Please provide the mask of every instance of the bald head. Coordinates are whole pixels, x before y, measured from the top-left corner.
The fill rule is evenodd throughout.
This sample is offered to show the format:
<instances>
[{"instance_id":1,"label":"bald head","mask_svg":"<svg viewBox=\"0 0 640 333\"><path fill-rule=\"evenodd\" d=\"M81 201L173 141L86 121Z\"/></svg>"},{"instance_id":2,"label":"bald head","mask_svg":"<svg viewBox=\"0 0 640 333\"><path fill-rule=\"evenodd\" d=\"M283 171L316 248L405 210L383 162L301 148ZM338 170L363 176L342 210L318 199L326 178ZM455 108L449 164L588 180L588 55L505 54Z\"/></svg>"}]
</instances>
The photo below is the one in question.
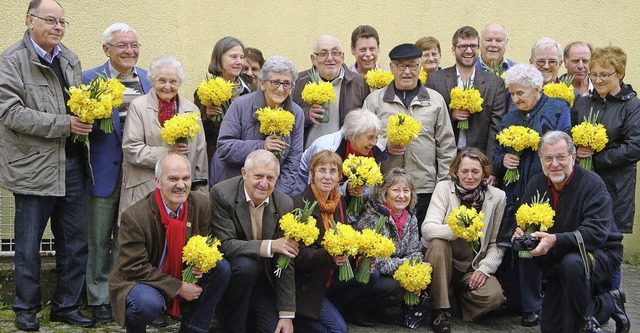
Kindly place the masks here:
<instances>
[{"instance_id":1,"label":"bald head","mask_svg":"<svg viewBox=\"0 0 640 333\"><path fill-rule=\"evenodd\" d=\"M490 23L485 25L481 32L481 58L486 65L491 66L493 62L497 65L502 62L505 53L508 40L506 27L498 23Z\"/></svg>"}]
</instances>

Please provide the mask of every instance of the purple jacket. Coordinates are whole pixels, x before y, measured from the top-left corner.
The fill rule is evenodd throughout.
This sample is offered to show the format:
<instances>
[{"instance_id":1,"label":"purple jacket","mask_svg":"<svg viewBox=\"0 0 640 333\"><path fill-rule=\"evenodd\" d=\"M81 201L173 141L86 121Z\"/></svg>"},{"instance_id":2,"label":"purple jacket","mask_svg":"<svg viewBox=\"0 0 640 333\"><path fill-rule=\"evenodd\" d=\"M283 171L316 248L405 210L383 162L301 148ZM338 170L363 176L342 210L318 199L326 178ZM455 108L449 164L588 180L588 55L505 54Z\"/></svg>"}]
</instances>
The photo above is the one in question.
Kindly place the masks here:
<instances>
[{"instance_id":1,"label":"purple jacket","mask_svg":"<svg viewBox=\"0 0 640 333\"><path fill-rule=\"evenodd\" d=\"M231 105L225 114L221 124L217 144L217 148L212 158L209 169L210 175L210 186L240 174L246 158L253 151L264 148L264 141L266 136L260 133L260 125L255 114L256 109L265 107L266 103L263 90L259 89L254 92L238 97ZM300 163L303 147L304 114L301 108L291 100L291 95L284 102L283 108L294 114L296 121L293 129L289 137L284 137L284 140L288 145L284 154L278 156L280 163L280 174L276 188L289 196L294 189Z\"/></svg>"}]
</instances>

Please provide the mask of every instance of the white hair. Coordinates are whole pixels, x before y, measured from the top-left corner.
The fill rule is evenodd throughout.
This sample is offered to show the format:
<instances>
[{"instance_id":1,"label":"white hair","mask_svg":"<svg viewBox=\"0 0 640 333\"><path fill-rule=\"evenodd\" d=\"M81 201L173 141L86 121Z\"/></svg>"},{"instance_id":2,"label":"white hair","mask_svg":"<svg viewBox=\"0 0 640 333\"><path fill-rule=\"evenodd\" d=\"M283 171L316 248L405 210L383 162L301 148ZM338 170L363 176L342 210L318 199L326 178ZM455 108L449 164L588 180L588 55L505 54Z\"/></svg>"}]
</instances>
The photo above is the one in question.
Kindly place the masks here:
<instances>
[{"instance_id":1,"label":"white hair","mask_svg":"<svg viewBox=\"0 0 640 333\"><path fill-rule=\"evenodd\" d=\"M155 59L150 65L148 73L148 77L150 81L154 80L158 74L158 72L161 68L170 67L176 70L180 82L184 82L185 77L184 68L180 61L175 58L176 57L166 55L165 56L161 56Z\"/></svg>"},{"instance_id":2,"label":"white hair","mask_svg":"<svg viewBox=\"0 0 640 333\"><path fill-rule=\"evenodd\" d=\"M126 33L130 32L134 34L137 40L138 36L137 32L132 28L132 27L127 24L123 23L115 23L106 28L102 35L104 44L110 44L114 33L117 32Z\"/></svg>"},{"instance_id":3,"label":"white hair","mask_svg":"<svg viewBox=\"0 0 640 333\"><path fill-rule=\"evenodd\" d=\"M512 83L521 84L527 86L531 88L535 88L542 89L543 83L543 77L541 73L534 65L526 64L517 64L509 68L504 74L504 78L505 86L509 87Z\"/></svg>"}]
</instances>

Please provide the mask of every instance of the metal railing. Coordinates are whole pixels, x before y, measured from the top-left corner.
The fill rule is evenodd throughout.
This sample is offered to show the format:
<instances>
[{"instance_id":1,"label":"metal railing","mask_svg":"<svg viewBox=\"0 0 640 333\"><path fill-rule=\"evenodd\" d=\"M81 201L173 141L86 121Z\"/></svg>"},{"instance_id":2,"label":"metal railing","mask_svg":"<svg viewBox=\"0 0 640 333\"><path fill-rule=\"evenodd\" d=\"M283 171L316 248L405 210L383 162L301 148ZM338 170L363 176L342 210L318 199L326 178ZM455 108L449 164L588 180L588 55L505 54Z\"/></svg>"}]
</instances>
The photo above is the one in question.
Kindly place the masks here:
<instances>
[{"instance_id":1,"label":"metal railing","mask_svg":"<svg viewBox=\"0 0 640 333\"><path fill-rule=\"evenodd\" d=\"M15 253L14 224L15 207L12 193L5 190L0 189L0 256L5 257L13 257ZM54 247L54 240L49 226L46 227L40 247L40 255L47 256L55 254Z\"/></svg>"}]
</instances>

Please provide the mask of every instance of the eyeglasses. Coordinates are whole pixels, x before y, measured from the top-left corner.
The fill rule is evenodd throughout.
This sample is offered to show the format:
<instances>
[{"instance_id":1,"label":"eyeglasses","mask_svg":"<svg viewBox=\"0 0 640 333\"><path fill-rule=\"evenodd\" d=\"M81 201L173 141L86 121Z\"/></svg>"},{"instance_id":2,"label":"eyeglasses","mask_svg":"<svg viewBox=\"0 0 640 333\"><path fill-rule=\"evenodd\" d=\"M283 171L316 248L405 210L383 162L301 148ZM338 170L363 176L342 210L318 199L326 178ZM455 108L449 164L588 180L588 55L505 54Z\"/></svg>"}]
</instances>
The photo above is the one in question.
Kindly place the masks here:
<instances>
[{"instance_id":1,"label":"eyeglasses","mask_svg":"<svg viewBox=\"0 0 640 333\"><path fill-rule=\"evenodd\" d=\"M394 65L399 71L404 72L408 67L410 70L411 71L415 71L419 68L420 64L421 63L402 64L395 64L394 62Z\"/></svg>"},{"instance_id":2,"label":"eyeglasses","mask_svg":"<svg viewBox=\"0 0 640 333\"><path fill-rule=\"evenodd\" d=\"M543 157L543 161L546 163L552 163L554 160L558 162L559 163L563 163L572 155L559 155L557 156L547 156Z\"/></svg>"},{"instance_id":3,"label":"eyeglasses","mask_svg":"<svg viewBox=\"0 0 640 333\"><path fill-rule=\"evenodd\" d=\"M330 52L326 51L322 51L317 53L312 53L322 59L324 59L328 57L330 55L334 58L340 57L343 53L342 51L334 50Z\"/></svg>"},{"instance_id":4,"label":"eyeglasses","mask_svg":"<svg viewBox=\"0 0 640 333\"><path fill-rule=\"evenodd\" d=\"M269 80L271 87L278 89L281 85L286 90L287 90L291 89L293 85L292 83L288 81L270 80Z\"/></svg>"},{"instance_id":5,"label":"eyeglasses","mask_svg":"<svg viewBox=\"0 0 640 333\"><path fill-rule=\"evenodd\" d=\"M461 51L465 51L469 48L473 51L475 51L479 49L479 44L460 44L462 45L457 45L456 48Z\"/></svg>"},{"instance_id":6,"label":"eyeglasses","mask_svg":"<svg viewBox=\"0 0 640 333\"><path fill-rule=\"evenodd\" d=\"M47 25L54 27L59 23L63 28L65 28L69 25L69 21L63 18L61 19L57 19L53 17L46 17L46 18L38 16L34 14L29 14L31 17L43 20Z\"/></svg>"},{"instance_id":7,"label":"eyeglasses","mask_svg":"<svg viewBox=\"0 0 640 333\"><path fill-rule=\"evenodd\" d=\"M107 45L112 46L121 51L127 50L129 47L134 50L138 50L141 45L142 44L135 42L137 43L126 43L116 44L106 43Z\"/></svg>"},{"instance_id":8,"label":"eyeglasses","mask_svg":"<svg viewBox=\"0 0 640 333\"><path fill-rule=\"evenodd\" d=\"M337 168L328 169L322 168L318 168L320 169L316 169L316 173L317 173L322 176L324 176L328 174L333 177L338 175L338 173L339 173Z\"/></svg>"},{"instance_id":9,"label":"eyeglasses","mask_svg":"<svg viewBox=\"0 0 640 333\"><path fill-rule=\"evenodd\" d=\"M617 71L614 71L608 74L604 73L590 73L589 76L592 80L596 80L599 78L604 80L605 79L617 73Z\"/></svg>"},{"instance_id":10,"label":"eyeglasses","mask_svg":"<svg viewBox=\"0 0 640 333\"><path fill-rule=\"evenodd\" d=\"M538 67L544 67L547 63L549 67L557 66L559 63L560 62L556 59L536 59L535 62Z\"/></svg>"}]
</instances>

